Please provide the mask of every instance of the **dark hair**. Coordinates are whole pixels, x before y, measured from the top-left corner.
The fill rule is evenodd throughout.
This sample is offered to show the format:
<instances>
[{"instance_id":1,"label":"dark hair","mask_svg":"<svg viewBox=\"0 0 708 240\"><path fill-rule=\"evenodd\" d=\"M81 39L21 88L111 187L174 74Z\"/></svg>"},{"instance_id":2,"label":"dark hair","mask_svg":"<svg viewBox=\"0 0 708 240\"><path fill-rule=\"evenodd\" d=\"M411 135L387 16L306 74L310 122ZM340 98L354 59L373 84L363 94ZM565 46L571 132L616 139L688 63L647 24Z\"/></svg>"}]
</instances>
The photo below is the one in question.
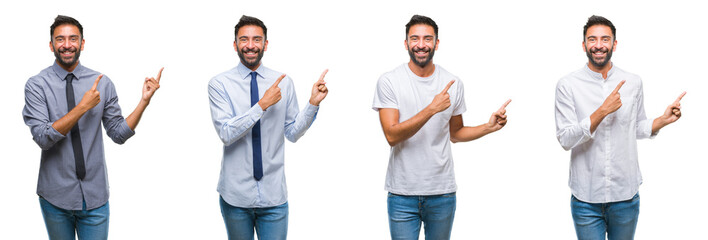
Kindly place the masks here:
<instances>
[{"instance_id":1,"label":"dark hair","mask_svg":"<svg viewBox=\"0 0 708 240\"><path fill-rule=\"evenodd\" d=\"M83 28L81 24L75 19L71 17L62 15L58 15L55 19L54 23L50 26L50 39L53 38L53 35L55 28L65 24L68 24L76 26L79 30L81 36L79 37L83 38Z\"/></svg>"},{"instance_id":2,"label":"dark hair","mask_svg":"<svg viewBox=\"0 0 708 240\"><path fill-rule=\"evenodd\" d=\"M419 24L429 25L429 26L433 27L436 40L438 37L438 27L434 20L428 17L415 14L406 25L406 38L408 37L409 31L412 26Z\"/></svg>"},{"instance_id":3,"label":"dark hair","mask_svg":"<svg viewBox=\"0 0 708 240\"><path fill-rule=\"evenodd\" d=\"M261 27L263 31L265 40L267 40L267 29L263 22L257 18L249 16L243 15L242 16L239 21L235 27L235 39L237 40L238 36L238 32L241 27L251 25Z\"/></svg>"},{"instance_id":4,"label":"dark hair","mask_svg":"<svg viewBox=\"0 0 708 240\"><path fill-rule=\"evenodd\" d=\"M610 27L613 36L612 36L616 41L616 29L612 22L609 20L601 16L594 15L590 17L589 17L587 22L585 26L584 25L583 36L583 41L585 41L585 38L587 34L587 30L591 27L595 25L602 25Z\"/></svg>"}]
</instances>

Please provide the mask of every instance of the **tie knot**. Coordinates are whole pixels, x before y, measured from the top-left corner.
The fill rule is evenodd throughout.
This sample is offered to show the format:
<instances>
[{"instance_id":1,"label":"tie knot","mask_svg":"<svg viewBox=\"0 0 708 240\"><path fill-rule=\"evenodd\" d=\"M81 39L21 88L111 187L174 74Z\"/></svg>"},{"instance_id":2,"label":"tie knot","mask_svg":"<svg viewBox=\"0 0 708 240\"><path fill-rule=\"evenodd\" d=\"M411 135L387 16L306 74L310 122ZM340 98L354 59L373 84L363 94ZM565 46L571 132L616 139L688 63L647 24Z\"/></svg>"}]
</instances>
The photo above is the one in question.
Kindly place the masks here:
<instances>
[{"instance_id":1,"label":"tie knot","mask_svg":"<svg viewBox=\"0 0 708 240\"><path fill-rule=\"evenodd\" d=\"M74 75L73 73L69 73L65 78L66 81L71 82L73 80L74 76Z\"/></svg>"}]
</instances>

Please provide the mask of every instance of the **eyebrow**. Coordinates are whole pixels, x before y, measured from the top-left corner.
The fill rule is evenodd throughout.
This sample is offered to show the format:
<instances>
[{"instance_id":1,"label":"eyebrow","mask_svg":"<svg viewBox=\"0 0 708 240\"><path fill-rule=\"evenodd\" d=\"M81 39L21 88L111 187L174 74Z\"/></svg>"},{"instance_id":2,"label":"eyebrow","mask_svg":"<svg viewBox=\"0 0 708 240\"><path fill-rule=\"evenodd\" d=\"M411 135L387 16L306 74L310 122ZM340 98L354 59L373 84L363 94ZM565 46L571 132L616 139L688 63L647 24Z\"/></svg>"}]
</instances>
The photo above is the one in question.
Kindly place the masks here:
<instances>
[{"instance_id":1,"label":"eyebrow","mask_svg":"<svg viewBox=\"0 0 708 240\"><path fill-rule=\"evenodd\" d=\"M427 38L429 37L433 38L436 36L432 35L425 35L421 38ZM422 36L418 35L410 35L409 38L416 37L420 37Z\"/></svg>"}]
</instances>

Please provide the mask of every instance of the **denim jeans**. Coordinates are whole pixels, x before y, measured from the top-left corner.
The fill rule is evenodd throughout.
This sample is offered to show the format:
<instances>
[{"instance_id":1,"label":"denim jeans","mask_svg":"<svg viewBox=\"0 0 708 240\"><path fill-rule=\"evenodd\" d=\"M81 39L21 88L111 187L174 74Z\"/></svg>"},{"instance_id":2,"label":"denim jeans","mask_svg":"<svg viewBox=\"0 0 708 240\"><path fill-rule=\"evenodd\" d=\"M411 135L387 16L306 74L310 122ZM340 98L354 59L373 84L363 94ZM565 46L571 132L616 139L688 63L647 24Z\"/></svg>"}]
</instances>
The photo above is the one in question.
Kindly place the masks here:
<instances>
[{"instance_id":1,"label":"denim jeans","mask_svg":"<svg viewBox=\"0 0 708 240\"><path fill-rule=\"evenodd\" d=\"M222 215L227 229L227 235L230 240L254 240L254 227L259 240L284 240L287 238L288 216L288 203L273 207L261 208L243 208L232 206L225 202L220 196L220 203Z\"/></svg>"},{"instance_id":2,"label":"denim jeans","mask_svg":"<svg viewBox=\"0 0 708 240\"><path fill-rule=\"evenodd\" d=\"M456 195L455 192L441 195L421 196L409 196L399 195L388 193L388 212L391 237L394 240L419 240L421 221L424 225L425 235L425 240L446 240L450 239L455 210L456 210Z\"/></svg>"},{"instance_id":3,"label":"denim jeans","mask_svg":"<svg viewBox=\"0 0 708 240\"><path fill-rule=\"evenodd\" d=\"M108 234L109 218L110 212L108 203L96 209L86 210L86 205L84 201L82 210L66 210L53 205L43 198L40 197L39 200L41 209L47 230L48 234L50 240L71 240L75 239L75 233L81 239L93 240L98 239L108 239Z\"/></svg>"},{"instance_id":4,"label":"denim jeans","mask_svg":"<svg viewBox=\"0 0 708 240\"><path fill-rule=\"evenodd\" d=\"M634 236L638 220L640 201L639 194L636 194L632 199L618 202L602 203L590 203L582 202L571 195L571 210L575 226L577 236L579 240L604 240L606 233L609 240L632 240Z\"/></svg>"}]
</instances>

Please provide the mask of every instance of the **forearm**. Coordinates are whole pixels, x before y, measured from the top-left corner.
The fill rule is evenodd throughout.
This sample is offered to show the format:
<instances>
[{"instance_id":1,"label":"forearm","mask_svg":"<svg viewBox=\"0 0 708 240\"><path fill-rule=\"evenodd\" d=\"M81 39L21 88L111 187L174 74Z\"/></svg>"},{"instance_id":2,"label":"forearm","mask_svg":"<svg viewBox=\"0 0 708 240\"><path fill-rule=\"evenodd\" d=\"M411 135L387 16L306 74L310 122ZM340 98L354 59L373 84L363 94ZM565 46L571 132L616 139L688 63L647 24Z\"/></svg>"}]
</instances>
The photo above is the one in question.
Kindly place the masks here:
<instances>
[{"instance_id":1,"label":"forearm","mask_svg":"<svg viewBox=\"0 0 708 240\"><path fill-rule=\"evenodd\" d=\"M594 132L602 121L608 114L605 110L600 107L594 112L590 115L590 132L593 133L595 133Z\"/></svg>"},{"instance_id":2,"label":"forearm","mask_svg":"<svg viewBox=\"0 0 708 240\"><path fill-rule=\"evenodd\" d=\"M393 124L389 123L383 126L385 136L390 146L394 146L406 140L416 134L435 113L434 111L428 108L426 108L419 112L411 118L403 122ZM382 123L382 125L386 123Z\"/></svg>"},{"instance_id":3,"label":"forearm","mask_svg":"<svg viewBox=\"0 0 708 240\"><path fill-rule=\"evenodd\" d=\"M308 103L302 111L298 112L294 119L296 119L292 122L286 123L285 128L285 132L284 134L287 139L292 142L296 142L300 137L302 137L312 124L313 123L319 109L319 107Z\"/></svg>"},{"instance_id":4,"label":"forearm","mask_svg":"<svg viewBox=\"0 0 708 240\"><path fill-rule=\"evenodd\" d=\"M126 118L126 121L130 129L134 131L138 124L141 118L143 113L149 104L149 102L141 99L140 101L133 112Z\"/></svg>"},{"instance_id":5,"label":"forearm","mask_svg":"<svg viewBox=\"0 0 708 240\"><path fill-rule=\"evenodd\" d=\"M454 143L459 142L465 142L474 140L484 136L490 133L494 132L494 130L490 128L488 124L482 124L477 126L471 127L473 126L467 126L463 127L456 131L451 131L450 134L451 141Z\"/></svg>"},{"instance_id":6,"label":"forearm","mask_svg":"<svg viewBox=\"0 0 708 240\"><path fill-rule=\"evenodd\" d=\"M664 127L669 124L666 120L661 117L658 117L654 119L652 123L652 135L656 135L660 129Z\"/></svg>"},{"instance_id":7,"label":"forearm","mask_svg":"<svg viewBox=\"0 0 708 240\"><path fill-rule=\"evenodd\" d=\"M66 135L87 111L87 110L80 106L77 106L74 108L61 118L54 122L52 125L53 128L63 135Z\"/></svg>"}]
</instances>

